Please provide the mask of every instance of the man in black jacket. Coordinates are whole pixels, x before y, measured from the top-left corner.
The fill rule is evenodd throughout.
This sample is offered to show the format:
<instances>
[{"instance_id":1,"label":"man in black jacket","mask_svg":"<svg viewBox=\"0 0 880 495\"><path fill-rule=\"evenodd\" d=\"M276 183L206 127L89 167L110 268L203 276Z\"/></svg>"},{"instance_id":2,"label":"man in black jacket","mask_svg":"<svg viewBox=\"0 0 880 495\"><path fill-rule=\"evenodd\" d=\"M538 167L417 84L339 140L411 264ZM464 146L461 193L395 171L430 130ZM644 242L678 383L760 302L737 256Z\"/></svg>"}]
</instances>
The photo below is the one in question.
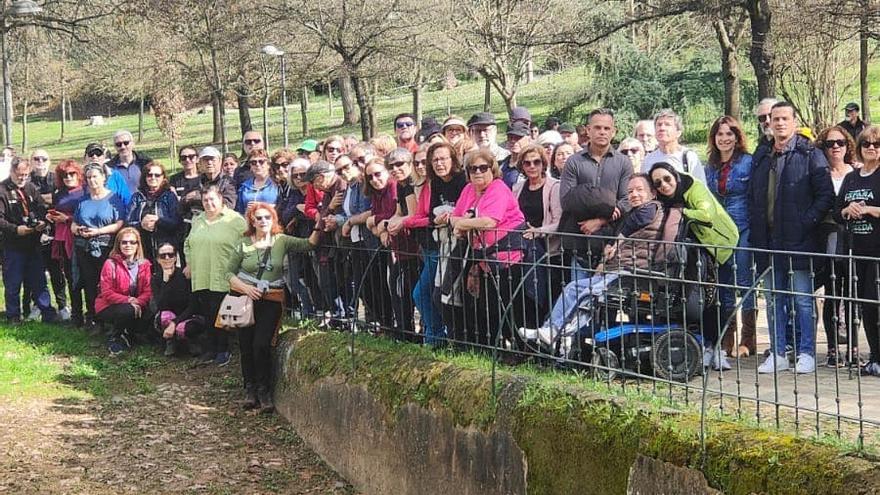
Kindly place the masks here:
<instances>
[{"instance_id":1,"label":"man in black jacket","mask_svg":"<svg viewBox=\"0 0 880 495\"><path fill-rule=\"evenodd\" d=\"M12 163L9 178L0 183L0 227L4 240L3 282L5 287L6 318L9 323L17 323L21 321L21 297L22 283L31 295L41 311L44 323L56 320L56 311L51 305L42 257L38 256L40 234L46 227L45 215L47 210L45 202L34 185L29 182L31 170L30 162L26 159L15 158Z\"/></svg>"}]
</instances>

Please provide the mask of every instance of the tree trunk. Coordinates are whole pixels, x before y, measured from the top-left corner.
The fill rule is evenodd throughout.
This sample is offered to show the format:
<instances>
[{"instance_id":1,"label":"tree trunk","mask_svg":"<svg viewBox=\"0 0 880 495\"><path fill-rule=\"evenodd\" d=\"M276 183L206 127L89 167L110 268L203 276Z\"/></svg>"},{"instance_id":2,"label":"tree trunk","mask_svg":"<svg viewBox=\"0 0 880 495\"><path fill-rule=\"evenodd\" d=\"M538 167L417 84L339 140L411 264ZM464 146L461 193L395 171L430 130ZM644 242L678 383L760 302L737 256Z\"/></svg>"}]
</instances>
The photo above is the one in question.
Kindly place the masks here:
<instances>
[{"instance_id":1,"label":"tree trunk","mask_svg":"<svg viewBox=\"0 0 880 495\"><path fill-rule=\"evenodd\" d=\"M487 113L490 109L491 103L491 98L492 86L491 82L489 78L485 78L484 98L483 107L483 111Z\"/></svg>"},{"instance_id":2,"label":"tree trunk","mask_svg":"<svg viewBox=\"0 0 880 495\"><path fill-rule=\"evenodd\" d=\"M140 96L139 102L138 125L137 143L142 142L144 133L144 124L145 102L145 96L142 89Z\"/></svg>"},{"instance_id":3,"label":"tree trunk","mask_svg":"<svg viewBox=\"0 0 880 495\"><path fill-rule=\"evenodd\" d=\"M62 71L61 82L61 114L59 143L63 142L65 138L65 131L67 115L67 103L66 88L64 84L63 77L63 73Z\"/></svg>"},{"instance_id":4,"label":"tree trunk","mask_svg":"<svg viewBox=\"0 0 880 495\"><path fill-rule=\"evenodd\" d=\"M356 106L350 76L346 73L344 73L338 77L338 83L340 90L340 95L344 118L343 119L343 125L353 125L359 123L359 117L356 111Z\"/></svg>"},{"instance_id":5,"label":"tree trunk","mask_svg":"<svg viewBox=\"0 0 880 495\"><path fill-rule=\"evenodd\" d=\"M369 140L372 135L370 112L369 106L365 92L364 82L357 76L352 75L351 79L356 99L360 114L360 120L362 136L363 141Z\"/></svg>"},{"instance_id":6,"label":"tree trunk","mask_svg":"<svg viewBox=\"0 0 880 495\"><path fill-rule=\"evenodd\" d=\"M523 80L524 84L528 84L534 81L534 76L533 48L529 47L528 50L527 60L524 67Z\"/></svg>"},{"instance_id":7,"label":"tree trunk","mask_svg":"<svg viewBox=\"0 0 880 495\"><path fill-rule=\"evenodd\" d=\"M302 133L304 138L307 138L309 134L308 107L308 86L303 86L301 93L300 101L300 105L302 125Z\"/></svg>"},{"instance_id":8,"label":"tree trunk","mask_svg":"<svg viewBox=\"0 0 880 495\"><path fill-rule=\"evenodd\" d=\"M739 120L741 116L740 89L738 70L737 51L736 40L732 38L724 20L717 20L713 23L715 29L721 51L721 73L724 86L724 113Z\"/></svg>"},{"instance_id":9,"label":"tree trunk","mask_svg":"<svg viewBox=\"0 0 880 495\"><path fill-rule=\"evenodd\" d=\"M756 76L758 87L758 100L775 96L774 52L771 42L771 8L768 0L747 0L746 5L751 23L751 37L750 60Z\"/></svg>"},{"instance_id":10,"label":"tree trunk","mask_svg":"<svg viewBox=\"0 0 880 495\"><path fill-rule=\"evenodd\" d=\"M239 86L236 91L236 95L238 107L238 111L241 133L241 135L249 131L253 130L253 126L250 114L250 110L248 100L249 88L243 86ZM263 138L267 139L268 135L264 135Z\"/></svg>"},{"instance_id":11,"label":"tree trunk","mask_svg":"<svg viewBox=\"0 0 880 495\"><path fill-rule=\"evenodd\" d=\"M68 97L67 101L68 103L68 120L72 122L75 118L74 117L72 102L72 99Z\"/></svg>"},{"instance_id":12,"label":"tree trunk","mask_svg":"<svg viewBox=\"0 0 880 495\"><path fill-rule=\"evenodd\" d=\"M213 127L212 143L221 143L223 139L223 133L222 109L221 99L218 92L214 90L211 95L212 111L212 129Z\"/></svg>"},{"instance_id":13,"label":"tree trunk","mask_svg":"<svg viewBox=\"0 0 880 495\"><path fill-rule=\"evenodd\" d=\"M6 44L7 38L7 34L5 29L0 29L0 51L2 51L2 60L3 82L4 89L3 93L3 123L4 137L3 144L9 146L13 146L12 137L13 107L12 98L12 87L8 53Z\"/></svg>"},{"instance_id":14,"label":"tree trunk","mask_svg":"<svg viewBox=\"0 0 880 495\"><path fill-rule=\"evenodd\" d=\"M868 68L870 55L869 51L868 42L869 19L866 15L862 15L860 22L859 42L860 84L860 95L862 115L862 119L866 124L870 124L871 120L870 111L870 98L868 82ZM862 13L869 12L863 8ZM863 5L868 2L862 1Z\"/></svg>"},{"instance_id":15,"label":"tree trunk","mask_svg":"<svg viewBox=\"0 0 880 495\"><path fill-rule=\"evenodd\" d=\"M265 86L262 101L262 132L265 145L264 145L267 150L270 146L269 143L268 120L269 96L268 85Z\"/></svg>"},{"instance_id":16,"label":"tree trunk","mask_svg":"<svg viewBox=\"0 0 880 495\"><path fill-rule=\"evenodd\" d=\"M419 125L422 120L422 103L423 81L423 75L421 69L419 67L415 82L412 88L413 108L412 112L415 117L416 124Z\"/></svg>"},{"instance_id":17,"label":"tree trunk","mask_svg":"<svg viewBox=\"0 0 880 495\"><path fill-rule=\"evenodd\" d=\"M326 82L328 105L328 116L332 117L333 113L333 100L332 85L330 79Z\"/></svg>"},{"instance_id":18,"label":"tree trunk","mask_svg":"<svg viewBox=\"0 0 880 495\"><path fill-rule=\"evenodd\" d=\"M22 134L21 153L23 157L28 148L28 99L24 98L22 106L22 117L21 121L22 127ZM29 71L26 67L25 72Z\"/></svg>"}]
</instances>

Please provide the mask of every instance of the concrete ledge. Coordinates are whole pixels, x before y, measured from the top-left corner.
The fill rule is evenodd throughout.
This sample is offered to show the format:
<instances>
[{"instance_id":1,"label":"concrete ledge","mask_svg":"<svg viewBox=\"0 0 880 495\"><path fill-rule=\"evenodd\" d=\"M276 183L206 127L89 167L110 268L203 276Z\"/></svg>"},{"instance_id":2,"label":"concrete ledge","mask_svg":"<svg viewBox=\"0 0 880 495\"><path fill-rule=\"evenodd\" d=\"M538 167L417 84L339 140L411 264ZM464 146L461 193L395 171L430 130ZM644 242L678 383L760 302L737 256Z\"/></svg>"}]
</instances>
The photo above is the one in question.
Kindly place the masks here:
<instances>
[{"instance_id":1,"label":"concrete ledge","mask_svg":"<svg viewBox=\"0 0 880 495\"><path fill-rule=\"evenodd\" d=\"M358 336L352 347L350 335L335 333L289 333L278 348L276 403L279 411L294 424L303 438L332 466L364 493L544 494L685 493L767 493L880 494L880 463L843 455L829 446L731 422L713 422L708 430L706 466L700 458L698 416L607 394L578 378L524 370L499 369L496 378L497 399L493 401L490 369L485 358L440 356L420 347Z\"/></svg>"}]
</instances>

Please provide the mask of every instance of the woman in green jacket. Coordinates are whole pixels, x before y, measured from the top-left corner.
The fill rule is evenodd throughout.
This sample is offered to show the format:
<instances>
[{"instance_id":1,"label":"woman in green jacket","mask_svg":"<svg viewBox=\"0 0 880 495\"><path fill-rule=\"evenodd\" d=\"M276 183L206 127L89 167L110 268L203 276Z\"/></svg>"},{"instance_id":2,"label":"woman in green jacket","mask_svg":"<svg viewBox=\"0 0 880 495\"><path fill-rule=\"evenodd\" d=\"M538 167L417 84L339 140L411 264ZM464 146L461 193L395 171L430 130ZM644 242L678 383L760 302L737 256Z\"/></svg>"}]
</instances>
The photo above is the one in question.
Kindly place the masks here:
<instances>
[{"instance_id":1,"label":"woman in green jacket","mask_svg":"<svg viewBox=\"0 0 880 495\"><path fill-rule=\"evenodd\" d=\"M719 266L723 264L732 256L739 239L739 231L734 221L703 182L697 181L689 174L677 171L672 165L664 162L658 162L650 169L650 177L658 193L658 197L665 206L680 206L686 219L692 221L690 227L699 242L705 245L708 253L715 259ZM724 328L726 318L722 316L717 305L705 304L703 311L702 326L701 330L704 346L703 363L705 367L711 366L717 370L732 369L725 353L714 345L719 339L719 328Z\"/></svg>"}]
</instances>

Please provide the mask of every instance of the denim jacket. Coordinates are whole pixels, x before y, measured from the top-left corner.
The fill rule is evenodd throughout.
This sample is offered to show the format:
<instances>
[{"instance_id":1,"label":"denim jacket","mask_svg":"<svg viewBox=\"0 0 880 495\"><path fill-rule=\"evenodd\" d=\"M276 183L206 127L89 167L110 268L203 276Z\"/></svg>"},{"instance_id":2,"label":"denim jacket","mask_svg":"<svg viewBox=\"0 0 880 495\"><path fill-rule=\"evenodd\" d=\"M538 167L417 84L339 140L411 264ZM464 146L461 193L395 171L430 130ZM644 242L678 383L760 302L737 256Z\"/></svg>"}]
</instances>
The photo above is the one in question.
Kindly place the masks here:
<instances>
[{"instance_id":1,"label":"denim jacket","mask_svg":"<svg viewBox=\"0 0 880 495\"><path fill-rule=\"evenodd\" d=\"M749 212L748 197L752 166L752 155L743 152L731 164L731 168L727 178L725 195L719 193L719 181L721 177L721 168L711 166L705 168L707 185L733 220L741 233L749 227Z\"/></svg>"}]
</instances>

